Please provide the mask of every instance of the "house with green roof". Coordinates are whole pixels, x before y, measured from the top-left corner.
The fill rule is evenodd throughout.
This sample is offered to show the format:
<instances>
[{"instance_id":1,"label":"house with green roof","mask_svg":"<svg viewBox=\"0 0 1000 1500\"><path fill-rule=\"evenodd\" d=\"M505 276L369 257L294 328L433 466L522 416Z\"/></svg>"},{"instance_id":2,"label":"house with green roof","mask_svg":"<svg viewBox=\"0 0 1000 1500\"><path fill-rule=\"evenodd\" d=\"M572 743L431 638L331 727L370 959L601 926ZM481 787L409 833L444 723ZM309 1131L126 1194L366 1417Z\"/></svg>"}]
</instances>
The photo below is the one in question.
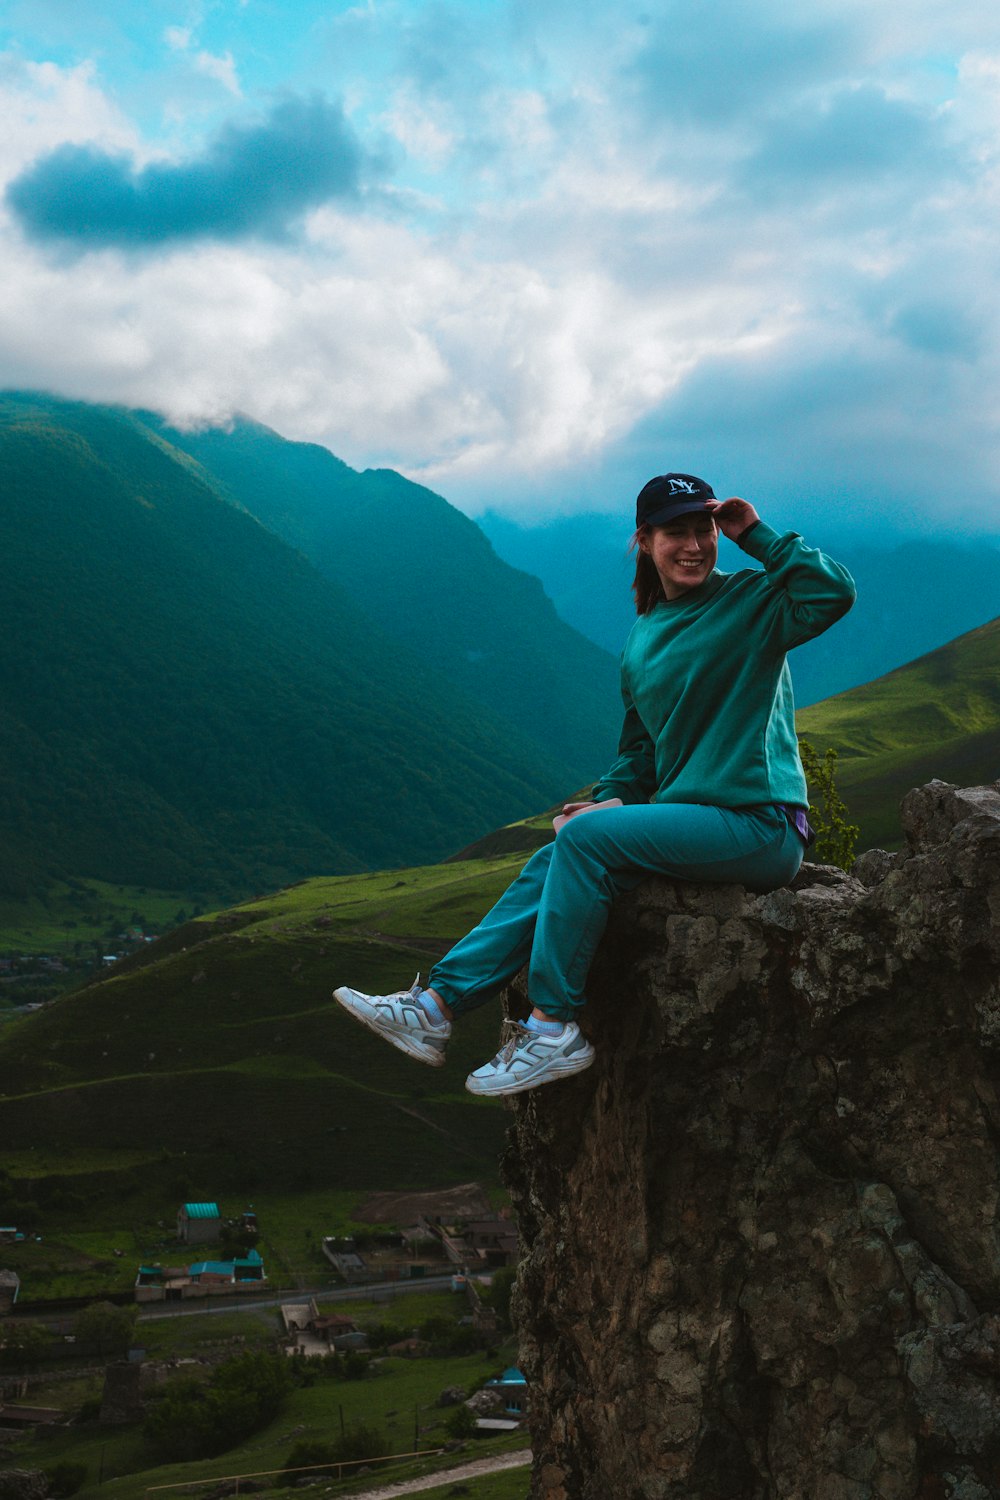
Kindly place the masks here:
<instances>
[{"instance_id":1,"label":"house with green roof","mask_svg":"<svg viewBox=\"0 0 1000 1500\"><path fill-rule=\"evenodd\" d=\"M246 1256L227 1260L203 1260L186 1267L166 1268L159 1265L143 1265L138 1268L134 1294L137 1302L183 1300L246 1291L266 1285L267 1280L263 1260L256 1250L251 1249Z\"/></svg>"},{"instance_id":2,"label":"house with green roof","mask_svg":"<svg viewBox=\"0 0 1000 1500\"><path fill-rule=\"evenodd\" d=\"M218 1205L214 1202L190 1202L182 1205L177 1216L177 1238L186 1244L211 1243L219 1239L222 1228L222 1219Z\"/></svg>"},{"instance_id":3,"label":"house with green roof","mask_svg":"<svg viewBox=\"0 0 1000 1500\"><path fill-rule=\"evenodd\" d=\"M500 1375L485 1381L484 1389L498 1393L503 1399L506 1412L510 1415L519 1418L526 1413L528 1401L527 1379L520 1369L514 1366L509 1366Z\"/></svg>"},{"instance_id":4,"label":"house with green roof","mask_svg":"<svg viewBox=\"0 0 1000 1500\"><path fill-rule=\"evenodd\" d=\"M255 1249L251 1249L247 1256L224 1261L208 1260L192 1264L189 1268L189 1274L192 1280L207 1284L219 1282L227 1284L255 1282L259 1283L266 1280L262 1258Z\"/></svg>"}]
</instances>

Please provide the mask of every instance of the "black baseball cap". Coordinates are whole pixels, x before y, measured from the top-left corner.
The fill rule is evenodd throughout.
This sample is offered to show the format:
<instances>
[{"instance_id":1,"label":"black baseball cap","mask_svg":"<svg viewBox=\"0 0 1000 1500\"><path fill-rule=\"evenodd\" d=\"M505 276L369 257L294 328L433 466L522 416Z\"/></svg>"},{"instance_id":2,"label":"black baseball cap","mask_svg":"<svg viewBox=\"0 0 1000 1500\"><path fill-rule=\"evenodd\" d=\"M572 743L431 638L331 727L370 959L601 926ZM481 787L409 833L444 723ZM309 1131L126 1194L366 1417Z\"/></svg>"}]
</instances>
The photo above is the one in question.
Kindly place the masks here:
<instances>
[{"instance_id":1,"label":"black baseball cap","mask_svg":"<svg viewBox=\"0 0 1000 1500\"><path fill-rule=\"evenodd\" d=\"M695 476L682 473L669 473L652 478L639 493L636 504L636 530L645 525L662 525L685 513L709 510L705 502L716 498L710 484Z\"/></svg>"}]
</instances>

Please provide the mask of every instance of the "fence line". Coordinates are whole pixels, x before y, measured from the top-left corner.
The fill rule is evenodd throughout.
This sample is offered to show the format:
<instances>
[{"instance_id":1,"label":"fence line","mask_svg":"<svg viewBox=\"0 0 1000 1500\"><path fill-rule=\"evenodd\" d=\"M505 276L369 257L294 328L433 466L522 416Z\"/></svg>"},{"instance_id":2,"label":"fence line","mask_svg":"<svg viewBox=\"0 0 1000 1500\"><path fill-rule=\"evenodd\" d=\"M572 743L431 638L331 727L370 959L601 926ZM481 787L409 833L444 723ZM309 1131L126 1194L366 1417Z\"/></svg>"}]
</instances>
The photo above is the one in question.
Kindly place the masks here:
<instances>
[{"instance_id":1,"label":"fence line","mask_svg":"<svg viewBox=\"0 0 1000 1500\"><path fill-rule=\"evenodd\" d=\"M236 1486L234 1493L238 1495L240 1480L267 1477L278 1474L296 1474L321 1470L330 1472L336 1463L338 1481L344 1477L343 1469L399 1461L409 1458L423 1458L439 1456L446 1451L443 1447L365 1459L333 1461L291 1468L282 1468L231 1475L217 1476L199 1480L189 1480L147 1487L143 1495L148 1496L169 1490L186 1489L201 1485L213 1485L235 1482Z\"/></svg>"}]
</instances>

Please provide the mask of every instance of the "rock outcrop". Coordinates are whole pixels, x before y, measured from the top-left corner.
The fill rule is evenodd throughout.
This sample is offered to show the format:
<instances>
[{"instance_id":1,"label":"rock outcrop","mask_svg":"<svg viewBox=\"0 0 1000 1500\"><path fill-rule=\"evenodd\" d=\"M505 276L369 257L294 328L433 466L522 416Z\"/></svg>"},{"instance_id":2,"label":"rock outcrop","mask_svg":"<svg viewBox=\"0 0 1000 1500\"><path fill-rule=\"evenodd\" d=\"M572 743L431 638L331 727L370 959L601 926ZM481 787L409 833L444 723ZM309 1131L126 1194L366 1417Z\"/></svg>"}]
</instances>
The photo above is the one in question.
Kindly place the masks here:
<instances>
[{"instance_id":1,"label":"rock outcrop","mask_svg":"<svg viewBox=\"0 0 1000 1500\"><path fill-rule=\"evenodd\" d=\"M585 1026L599 1053L588 1073L513 1100L512 1143L503 1164L526 1246L514 1301L532 1404L533 1500L982 1500L1000 1495L1000 785L962 790L936 781L904 799L905 850L862 855L850 877L833 867L805 866L793 888L767 895L653 879L617 905L592 974ZM515 989L508 1001L517 1013L525 997Z\"/></svg>"},{"instance_id":2,"label":"rock outcrop","mask_svg":"<svg viewBox=\"0 0 1000 1500\"><path fill-rule=\"evenodd\" d=\"M45 1500L50 1491L48 1478L42 1471L12 1468L0 1470L0 1500Z\"/></svg>"}]
</instances>

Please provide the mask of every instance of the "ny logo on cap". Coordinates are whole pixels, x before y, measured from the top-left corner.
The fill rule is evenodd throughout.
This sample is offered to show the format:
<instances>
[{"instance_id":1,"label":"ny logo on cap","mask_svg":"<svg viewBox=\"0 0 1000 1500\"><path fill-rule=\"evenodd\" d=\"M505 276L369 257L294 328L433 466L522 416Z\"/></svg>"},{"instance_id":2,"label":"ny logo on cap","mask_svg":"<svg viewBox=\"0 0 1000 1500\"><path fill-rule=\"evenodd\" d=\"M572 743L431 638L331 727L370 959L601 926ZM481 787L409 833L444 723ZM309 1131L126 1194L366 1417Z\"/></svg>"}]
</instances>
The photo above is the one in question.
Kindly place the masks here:
<instances>
[{"instance_id":1,"label":"ny logo on cap","mask_svg":"<svg viewBox=\"0 0 1000 1500\"><path fill-rule=\"evenodd\" d=\"M682 479L675 477L669 478L670 494L683 493L693 494L697 492L697 486L689 480Z\"/></svg>"}]
</instances>

